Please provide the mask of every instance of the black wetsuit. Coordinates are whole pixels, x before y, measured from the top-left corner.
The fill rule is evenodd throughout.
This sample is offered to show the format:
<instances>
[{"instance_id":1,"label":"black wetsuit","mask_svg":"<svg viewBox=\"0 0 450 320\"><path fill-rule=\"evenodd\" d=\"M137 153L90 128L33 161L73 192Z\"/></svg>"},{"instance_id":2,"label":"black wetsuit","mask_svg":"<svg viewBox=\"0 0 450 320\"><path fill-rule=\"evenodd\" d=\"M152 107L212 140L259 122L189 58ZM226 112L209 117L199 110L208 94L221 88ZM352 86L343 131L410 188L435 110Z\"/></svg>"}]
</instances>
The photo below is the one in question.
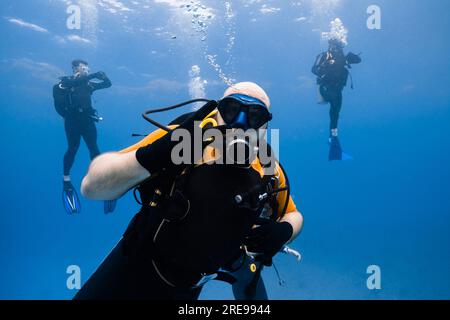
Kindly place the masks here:
<instances>
[{"instance_id":1,"label":"black wetsuit","mask_svg":"<svg viewBox=\"0 0 450 320\"><path fill-rule=\"evenodd\" d=\"M139 259L133 259L124 253L124 245L126 240L122 239L102 263L77 294L75 295L74 300L184 300L198 300L202 290L202 287L194 289L190 288L177 288L169 286L162 280L151 261L143 257ZM249 264L244 264L242 268L232 274L237 280L232 286L233 294L236 300L250 300L263 301L268 300L267 292L262 277L258 277L255 290L252 296L247 296L247 287L254 279L254 274L250 271ZM146 253L150 256L152 253L151 249Z\"/></svg>"},{"instance_id":2,"label":"black wetsuit","mask_svg":"<svg viewBox=\"0 0 450 320\"><path fill-rule=\"evenodd\" d=\"M56 111L65 119L65 130L68 144L68 148L64 156L64 175L69 175L72 166L82 138L83 138L89 150L91 159L97 157L100 153L97 143L97 130L95 124L98 120L96 111L92 106L92 95L94 91L111 87L111 81L103 74L100 78L101 82L93 82L89 80L99 77L98 74L76 78L70 77L63 78L60 83L53 87L53 94Z\"/></svg>"},{"instance_id":3,"label":"black wetsuit","mask_svg":"<svg viewBox=\"0 0 450 320\"><path fill-rule=\"evenodd\" d=\"M339 117L342 106L342 92L347 83L349 72L347 68L350 68L350 64L360 63L361 59L356 55L350 53L346 56L342 50L329 50L329 51L322 53L317 57L314 65L311 71L318 77L317 82L320 87L320 93L326 102L330 103L330 129L337 129L338 125Z\"/></svg>"},{"instance_id":4,"label":"black wetsuit","mask_svg":"<svg viewBox=\"0 0 450 320\"><path fill-rule=\"evenodd\" d=\"M177 288L169 286L164 282L158 274L151 260L147 258L130 258L130 256L124 253L125 240L122 239L83 286L79 292L75 295L74 300L197 300L201 292L201 288L196 289L182 288ZM147 254L152 255L152 251L150 249Z\"/></svg>"}]
</instances>

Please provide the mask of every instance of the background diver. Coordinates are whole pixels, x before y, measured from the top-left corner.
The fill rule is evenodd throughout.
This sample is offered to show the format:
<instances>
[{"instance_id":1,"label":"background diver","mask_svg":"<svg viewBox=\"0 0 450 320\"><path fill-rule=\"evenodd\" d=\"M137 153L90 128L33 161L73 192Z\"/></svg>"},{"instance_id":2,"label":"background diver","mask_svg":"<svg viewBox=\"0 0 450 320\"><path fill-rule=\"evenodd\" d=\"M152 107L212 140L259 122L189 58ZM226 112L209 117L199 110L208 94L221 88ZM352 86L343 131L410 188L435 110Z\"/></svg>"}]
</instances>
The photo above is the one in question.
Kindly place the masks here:
<instances>
[{"instance_id":1,"label":"background diver","mask_svg":"<svg viewBox=\"0 0 450 320\"><path fill-rule=\"evenodd\" d=\"M330 103L330 152L329 161L344 159L338 136L338 125L339 117L342 106L342 94L343 88L347 85L347 81L349 76L349 70L352 64L358 64L362 61L359 55L354 54L350 52L346 56L343 50L345 43L338 39L331 39L328 41L329 45L329 50L318 55L311 71L317 76L317 83L319 86L319 103Z\"/></svg>"},{"instance_id":2,"label":"background diver","mask_svg":"<svg viewBox=\"0 0 450 320\"><path fill-rule=\"evenodd\" d=\"M77 193L71 182L70 171L72 167L82 138L85 142L89 150L91 160L98 156L100 153L97 142L97 130L95 124L103 119L98 116L97 110L92 107L92 95L95 91L111 87L111 82L104 72L99 72L90 74L88 63L82 60L74 60L72 64L73 76L60 77L60 82L53 87L53 95L55 108L59 115L64 118L65 131L68 144L68 148L64 156L63 165L64 176L63 179L63 203L66 210L69 214L80 213L81 207ZM105 213L109 213L113 211L115 207L115 201L109 201L104 204ZM91 81L95 79L99 81Z\"/></svg>"},{"instance_id":3,"label":"background diver","mask_svg":"<svg viewBox=\"0 0 450 320\"><path fill-rule=\"evenodd\" d=\"M279 163L272 157L270 163L262 162L259 155L244 165L217 164L213 161L225 156L211 144L204 147L200 157L189 153L191 165L175 164L171 155L177 142L171 141L182 129L191 135L200 128L236 128L257 130L251 139L265 139L258 134L265 128L272 117L269 111L270 101L263 89L253 83L239 83L228 89L220 101L210 101L197 111L183 116L173 122L169 128L162 126L139 143L120 152L101 155L93 161L82 184L82 192L88 198L100 200L118 198L137 185L135 196L142 208L132 221L120 241L78 293L74 299L146 299L167 300L171 299L192 300L198 299L203 286L211 279L227 281L233 285L233 291L237 299L267 299L267 294L260 276L263 265L272 266L272 258L284 248L285 244L295 239L302 229L303 217L297 210L291 196L287 176ZM256 259L250 252L257 253Z\"/></svg>"}]
</instances>

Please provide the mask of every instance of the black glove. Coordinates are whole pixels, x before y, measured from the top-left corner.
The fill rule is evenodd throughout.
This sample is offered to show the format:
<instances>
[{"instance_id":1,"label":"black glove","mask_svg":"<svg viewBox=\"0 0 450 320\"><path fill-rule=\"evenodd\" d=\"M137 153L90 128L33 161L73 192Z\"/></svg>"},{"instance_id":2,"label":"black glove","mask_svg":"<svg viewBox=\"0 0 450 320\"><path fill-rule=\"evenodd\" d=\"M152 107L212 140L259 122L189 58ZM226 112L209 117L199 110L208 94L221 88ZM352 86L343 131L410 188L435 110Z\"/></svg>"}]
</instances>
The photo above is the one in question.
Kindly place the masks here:
<instances>
[{"instance_id":1,"label":"black glove","mask_svg":"<svg viewBox=\"0 0 450 320\"><path fill-rule=\"evenodd\" d=\"M362 62L360 55L353 54L352 52L349 52L346 57L348 64L358 64Z\"/></svg>"},{"instance_id":2,"label":"black glove","mask_svg":"<svg viewBox=\"0 0 450 320\"><path fill-rule=\"evenodd\" d=\"M94 79L95 78L99 80L105 80L107 77L105 73L101 71L99 72L98 72L92 75Z\"/></svg>"},{"instance_id":3,"label":"black glove","mask_svg":"<svg viewBox=\"0 0 450 320\"><path fill-rule=\"evenodd\" d=\"M278 222L271 220L264 219L264 222L257 222L262 224L258 227L253 229L252 230L246 239L245 244L247 247L248 251L263 254L258 258L267 266L272 266L272 259L276 254L282 250L284 245L292 238L293 232L293 228L289 222Z\"/></svg>"},{"instance_id":4,"label":"black glove","mask_svg":"<svg viewBox=\"0 0 450 320\"><path fill-rule=\"evenodd\" d=\"M136 158L138 162L152 174L158 173L161 169L170 169L176 166L172 161L171 154L173 147L177 145L180 142L171 140L173 132L179 129L183 129L190 132L192 144L194 144L194 131L195 127L194 125L196 121L201 121L215 109L217 108L217 101L210 101L200 109L189 117L176 129L171 131L163 137L145 147L138 149L136 153ZM198 159L192 159L193 164ZM194 155L193 149L191 154Z\"/></svg>"}]
</instances>

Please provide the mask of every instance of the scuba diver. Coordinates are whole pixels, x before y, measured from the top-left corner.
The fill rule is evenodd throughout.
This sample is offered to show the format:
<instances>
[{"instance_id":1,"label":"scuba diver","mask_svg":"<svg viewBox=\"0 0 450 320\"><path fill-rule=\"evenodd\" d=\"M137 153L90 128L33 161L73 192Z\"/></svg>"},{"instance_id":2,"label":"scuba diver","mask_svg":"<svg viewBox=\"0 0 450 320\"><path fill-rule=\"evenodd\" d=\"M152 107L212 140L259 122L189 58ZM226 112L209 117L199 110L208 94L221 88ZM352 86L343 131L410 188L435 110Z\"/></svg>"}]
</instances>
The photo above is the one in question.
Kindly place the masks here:
<instances>
[{"instance_id":1,"label":"scuba diver","mask_svg":"<svg viewBox=\"0 0 450 320\"><path fill-rule=\"evenodd\" d=\"M72 63L73 76L60 77L60 82L53 87L54 106L58 114L64 118L65 131L68 144L68 148L64 156L63 165L64 174L63 179L63 204L68 214L75 214L81 212L81 205L76 191L71 182L70 171L73 165L80 143L82 137L89 149L91 161L100 154L97 142L97 130L95 124L103 119L98 116L98 112L92 106L92 95L95 91L111 87L111 82L104 72L91 73L87 62L82 60L74 60ZM115 206L115 201L109 201L104 204L105 213L109 213L113 211ZM95 79L99 81L91 81Z\"/></svg>"},{"instance_id":2,"label":"scuba diver","mask_svg":"<svg viewBox=\"0 0 450 320\"><path fill-rule=\"evenodd\" d=\"M329 50L318 55L311 72L317 76L317 83L319 86L319 103L330 103L330 136L329 140L330 146L330 161L337 160L341 160L346 156L342 152L338 136L338 125L339 117L342 106L342 92L347 83L348 78L350 74L349 70L352 64L358 64L362 61L360 56L350 52L346 56L343 50L345 43L338 39L329 39ZM351 87L353 88L353 82Z\"/></svg>"},{"instance_id":3,"label":"scuba diver","mask_svg":"<svg viewBox=\"0 0 450 320\"><path fill-rule=\"evenodd\" d=\"M264 157L263 148L269 149L264 134L272 117L269 98L262 88L252 82L243 82L228 88L220 101L197 99L176 106L145 112L143 117L160 128L135 145L116 153L103 154L92 162L82 184L82 195L95 200L115 199L133 189L136 200L142 207L132 220L122 238L73 299L80 300L112 299L197 300L204 285L213 279L231 283L237 300L268 300L261 274L263 267L272 265L272 258L279 252L290 253L286 244L292 242L299 234L303 225L303 217L296 207L290 194L290 185L286 173L270 151ZM208 102L197 111L183 115L166 127L149 118L149 114L177 108L200 100ZM245 150L244 161L240 161L232 151L238 145ZM180 137L186 138L188 149L178 150ZM252 133L244 138L238 134L239 130ZM176 156L180 156L187 161L179 162Z\"/></svg>"}]
</instances>

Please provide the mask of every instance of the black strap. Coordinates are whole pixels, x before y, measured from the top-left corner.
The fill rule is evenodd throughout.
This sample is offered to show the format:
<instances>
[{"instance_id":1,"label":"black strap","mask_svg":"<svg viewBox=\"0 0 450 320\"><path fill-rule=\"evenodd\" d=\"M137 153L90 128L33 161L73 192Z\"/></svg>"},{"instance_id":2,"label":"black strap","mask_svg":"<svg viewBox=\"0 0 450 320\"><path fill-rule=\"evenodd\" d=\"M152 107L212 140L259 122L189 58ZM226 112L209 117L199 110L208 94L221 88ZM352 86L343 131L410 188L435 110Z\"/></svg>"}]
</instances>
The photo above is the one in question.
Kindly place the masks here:
<instances>
[{"instance_id":1,"label":"black strap","mask_svg":"<svg viewBox=\"0 0 450 320\"><path fill-rule=\"evenodd\" d=\"M246 295L248 300L250 300L254 297L256 293L257 285L261 278L261 273L264 267L265 266L261 263L257 269L253 278L251 282L246 286L245 291L245 295Z\"/></svg>"},{"instance_id":2,"label":"black strap","mask_svg":"<svg viewBox=\"0 0 450 320\"><path fill-rule=\"evenodd\" d=\"M155 110L149 110L143 113L142 116L144 119L157 127L167 132L171 132L170 128L169 128L150 118L149 117L150 114L158 113L172 110L191 104L198 102L205 102L209 103L213 102L212 100L204 99L193 99L195 100L190 100L176 105L163 108L153 109Z\"/></svg>"},{"instance_id":3,"label":"black strap","mask_svg":"<svg viewBox=\"0 0 450 320\"><path fill-rule=\"evenodd\" d=\"M280 162L279 165L279 166L281 170L283 173L285 180L285 185L287 189L286 201L281 214L281 218L282 218L286 215L288 206L289 205L291 193L290 188L290 184L288 176Z\"/></svg>"},{"instance_id":4,"label":"black strap","mask_svg":"<svg viewBox=\"0 0 450 320\"><path fill-rule=\"evenodd\" d=\"M350 71L348 71L351 81L351 87L352 91L354 88L354 84L352 75Z\"/></svg>"}]
</instances>

